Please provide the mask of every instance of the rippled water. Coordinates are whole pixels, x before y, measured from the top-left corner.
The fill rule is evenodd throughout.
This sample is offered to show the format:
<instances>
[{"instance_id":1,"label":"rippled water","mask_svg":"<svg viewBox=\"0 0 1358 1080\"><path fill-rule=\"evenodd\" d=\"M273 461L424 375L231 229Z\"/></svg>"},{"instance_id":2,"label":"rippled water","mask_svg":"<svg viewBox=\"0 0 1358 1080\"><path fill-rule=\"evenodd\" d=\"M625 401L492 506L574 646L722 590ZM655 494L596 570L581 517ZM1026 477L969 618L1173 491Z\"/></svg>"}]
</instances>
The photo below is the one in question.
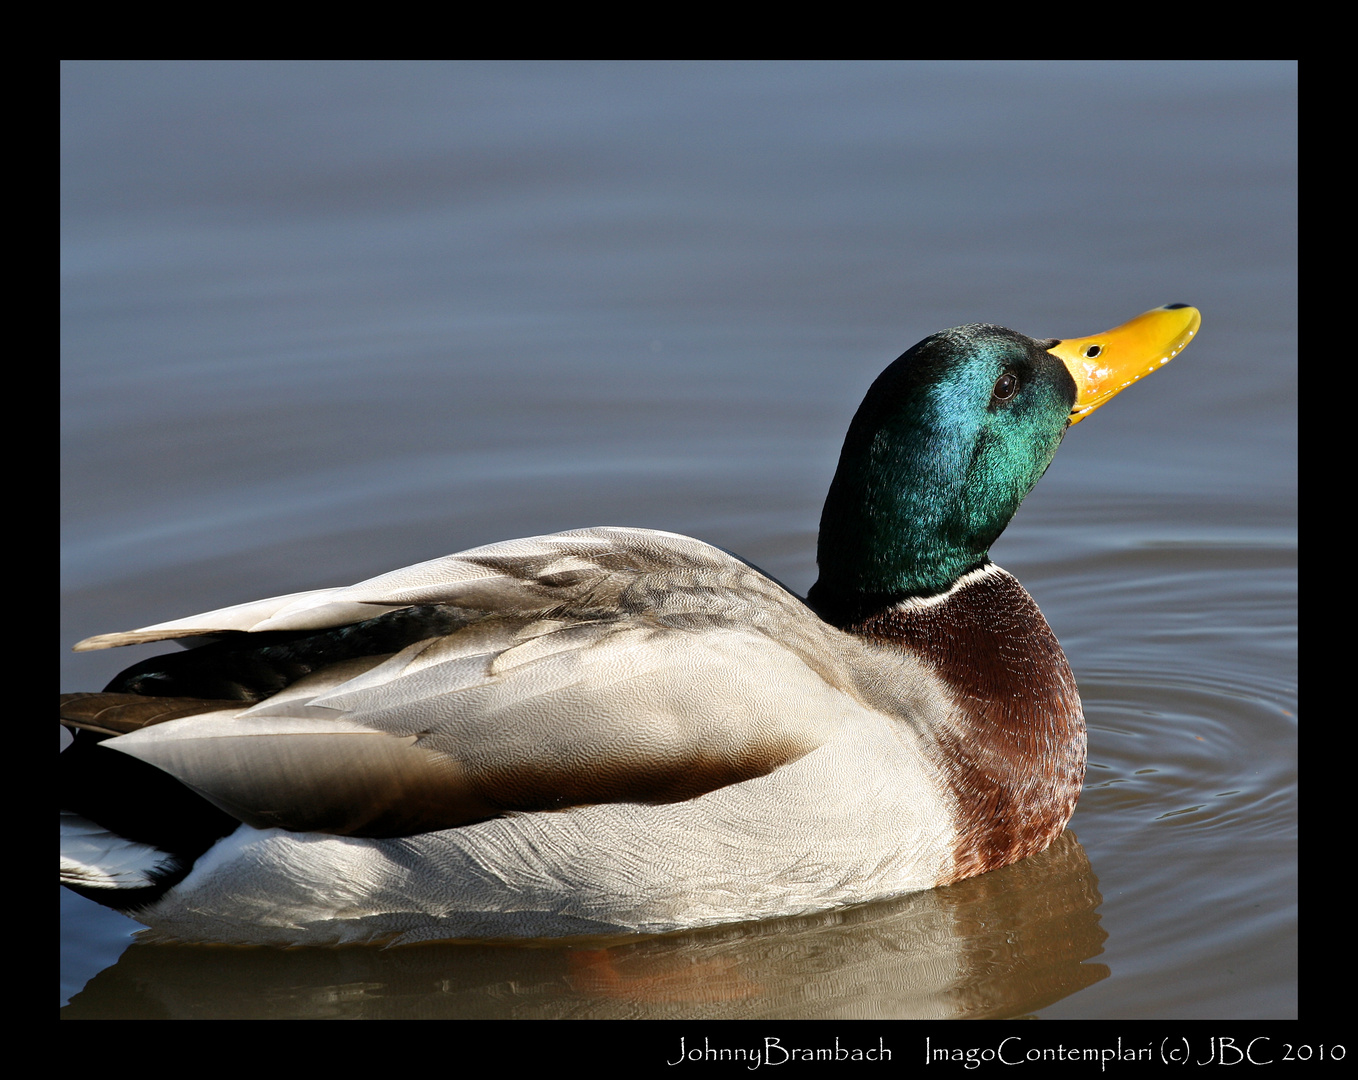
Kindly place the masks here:
<instances>
[{"instance_id":1,"label":"rippled water","mask_svg":"<svg viewBox=\"0 0 1358 1080\"><path fill-rule=\"evenodd\" d=\"M1168 300L1200 306L1204 329L1181 359L1077 427L993 554L1033 592L1070 656L1090 719L1090 776L1070 833L1044 856L948 889L819 916L664 937L531 948L460 945L280 952L130 945L134 923L62 891L66 1016L1284 1017L1296 1014L1296 804L1294 70L1290 65L1115 65L1104 71L1034 65L71 65L63 83L63 690L93 689L151 648L71 656L76 639L266 595L346 582L477 543L601 523L683 531L740 553L799 591L814 581L815 525L848 419L877 371L925 333L967 321L995 321L1041 337L1091 333Z\"/></svg>"}]
</instances>

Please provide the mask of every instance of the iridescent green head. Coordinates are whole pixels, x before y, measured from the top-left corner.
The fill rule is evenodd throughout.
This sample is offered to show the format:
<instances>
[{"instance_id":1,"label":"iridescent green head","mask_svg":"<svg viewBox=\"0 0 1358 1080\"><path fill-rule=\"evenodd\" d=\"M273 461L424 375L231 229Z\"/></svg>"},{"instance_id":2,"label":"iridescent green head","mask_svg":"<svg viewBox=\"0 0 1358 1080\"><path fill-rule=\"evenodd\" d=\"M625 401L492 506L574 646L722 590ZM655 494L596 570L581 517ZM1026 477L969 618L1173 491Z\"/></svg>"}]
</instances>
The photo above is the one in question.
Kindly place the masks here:
<instances>
[{"instance_id":1,"label":"iridescent green head","mask_svg":"<svg viewBox=\"0 0 1358 1080\"><path fill-rule=\"evenodd\" d=\"M951 329L926 338L889 366L874 382L852 422L822 516L818 555L821 574L808 599L835 622L906 596L928 596L946 591L962 574L987 562L989 549L1049 465L1067 429L1132 382L1174 357L1195 334L1201 318L1194 308L1172 304L1147 313L1117 329L1090 338L1037 340L999 326L976 324Z\"/></svg>"}]
</instances>

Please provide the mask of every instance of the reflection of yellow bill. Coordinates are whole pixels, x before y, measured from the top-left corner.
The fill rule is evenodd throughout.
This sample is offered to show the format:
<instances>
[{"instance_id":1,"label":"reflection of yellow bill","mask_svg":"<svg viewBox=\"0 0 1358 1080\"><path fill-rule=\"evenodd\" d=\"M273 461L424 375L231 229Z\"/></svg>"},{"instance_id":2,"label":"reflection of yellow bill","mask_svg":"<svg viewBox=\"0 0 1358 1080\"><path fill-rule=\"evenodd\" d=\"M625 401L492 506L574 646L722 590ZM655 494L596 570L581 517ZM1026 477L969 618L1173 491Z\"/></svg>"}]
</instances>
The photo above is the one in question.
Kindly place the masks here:
<instances>
[{"instance_id":1,"label":"reflection of yellow bill","mask_svg":"<svg viewBox=\"0 0 1358 1080\"><path fill-rule=\"evenodd\" d=\"M1049 350L1066 364L1076 382L1078 392L1070 423L1077 423L1133 382L1153 372L1180 353L1196 334L1201 322L1199 310L1187 305L1173 304L1151 310L1116 328L1093 336L1061 340Z\"/></svg>"}]
</instances>

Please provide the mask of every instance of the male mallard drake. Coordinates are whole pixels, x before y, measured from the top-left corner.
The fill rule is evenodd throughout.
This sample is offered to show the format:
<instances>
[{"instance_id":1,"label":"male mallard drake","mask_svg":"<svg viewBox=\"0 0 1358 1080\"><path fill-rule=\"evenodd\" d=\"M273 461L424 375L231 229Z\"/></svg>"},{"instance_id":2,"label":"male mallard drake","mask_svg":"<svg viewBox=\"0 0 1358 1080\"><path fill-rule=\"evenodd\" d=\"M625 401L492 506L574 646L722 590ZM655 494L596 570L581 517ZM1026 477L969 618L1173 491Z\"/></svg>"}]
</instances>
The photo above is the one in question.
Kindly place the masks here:
<instances>
[{"instance_id":1,"label":"male mallard drake","mask_svg":"<svg viewBox=\"0 0 1358 1080\"><path fill-rule=\"evenodd\" d=\"M286 943L658 931L816 910L954 882L1042 851L1067 825L1082 786L1087 743L1080 699L1063 652L1031 597L987 552L1048 466L1068 426L1183 350L1201 323L1195 308L1168 304L1094 338L1037 340L994 325L967 325L927 337L889 366L871 387L849 430L821 520L818 580L804 602L749 564L693 538L642 529L595 528L494 544L426 562L351 586L278 597L79 643L78 650L176 638L190 649L137 663L99 693L63 697L63 722L78 731L64 758L62 882L179 940Z\"/></svg>"}]
</instances>

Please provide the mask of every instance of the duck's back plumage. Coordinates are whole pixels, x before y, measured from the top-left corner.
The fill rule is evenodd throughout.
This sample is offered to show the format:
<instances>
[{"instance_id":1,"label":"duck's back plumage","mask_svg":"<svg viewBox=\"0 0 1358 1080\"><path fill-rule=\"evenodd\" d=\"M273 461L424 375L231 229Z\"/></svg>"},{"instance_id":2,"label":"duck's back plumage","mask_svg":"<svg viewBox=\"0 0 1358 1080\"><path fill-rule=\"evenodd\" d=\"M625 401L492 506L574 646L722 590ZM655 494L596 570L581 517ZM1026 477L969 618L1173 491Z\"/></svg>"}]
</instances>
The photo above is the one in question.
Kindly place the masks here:
<instances>
[{"instance_id":1,"label":"duck's back plumage","mask_svg":"<svg viewBox=\"0 0 1358 1080\"><path fill-rule=\"evenodd\" d=\"M231 939L233 922L243 938L338 939L388 932L406 916L435 914L438 934L584 932L603 929L658 929L825 906L861 896L925 888L951 878L955 831L946 776L930 762L929 732L947 721L947 688L909 651L838 630L763 573L714 547L672 533L600 527L492 545L397 571L348 588L296 594L91 641L90 646L175 638L217 652L287 652L291 664L311 669L259 702L193 699L194 660L160 681L173 694L157 699L119 689L65 699L66 719L100 733L129 731L105 746L159 767L245 824L150 913L166 933ZM345 656L345 637L374 636L373 619L402 619L412 628L439 629L388 654ZM362 881L367 910L317 918L316 882ZM164 665L135 668L122 680L144 690ZM228 910L205 917L203 896L229 895ZM278 875L295 882L297 896L281 895ZM512 915L497 911L507 890L514 898Z\"/></svg>"},{"instance_id":2,"label":"duck's back plumage","mask_svg":"<svg viewBox=\"0 0 1358 1080\"><path fill-rule=\"evenodd\" d=\"M814 750L835 732L837 717L859 700L863 669L890 661L895 680L926 684L923 668L909 656L885 654L821 621L804 603L756 570L711 546L684 537L645 530L600 528L496 544L407 568L351 587L282 597L136 632L134 639L212 640L202 665L193 651L123 676L128 690L144 692L151 681L177 705L174 715L125 734L115 747L170 772L251 825L372 836L400 835L462 825L510 811L548 810L609 801L675 802L767 773ZM296 679L264 697L243 684L246 703L191 698L201 667L215 680L224 664L267 666L272 651ZM116 690L67 700L66 717L87 712L89 726L117 732L159 702ZM384 652L371 652L373 638L384 639Z\"/></svg>"}]
</instances>

